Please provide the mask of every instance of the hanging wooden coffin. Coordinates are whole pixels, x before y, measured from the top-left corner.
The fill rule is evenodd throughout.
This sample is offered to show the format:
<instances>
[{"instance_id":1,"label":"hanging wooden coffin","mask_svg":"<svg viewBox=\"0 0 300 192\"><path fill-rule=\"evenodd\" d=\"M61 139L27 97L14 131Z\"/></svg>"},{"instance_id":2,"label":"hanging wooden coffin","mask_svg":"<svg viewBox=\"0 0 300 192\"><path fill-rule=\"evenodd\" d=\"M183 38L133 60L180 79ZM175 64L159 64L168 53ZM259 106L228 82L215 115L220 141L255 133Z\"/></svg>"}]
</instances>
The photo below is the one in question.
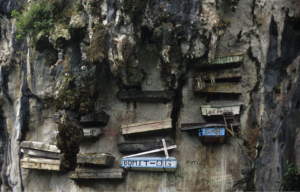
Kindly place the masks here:
<instances>
[{"instance_id":1,"label":"hanging wooden coffin","mask_svg":"<svg viewBox=\"0 0 300 192\"><path fill-rule=\"evenodd\" d=\"M98 111L96 112L90 113L84 116L82 116L80 121L78 122L84 127L93 127L97 126L106 125L108 123L109 119L109 115L108 115L103 111Z\"/></svg>"},{"instance_id":2,"label":"hanging wooden coffin","mask_svg":"<svg viewBox=\"0 0 300 192\"><path fill-rule=\"evenodd\" d=\"M121 143L117 144L119 151L123 153L136 152L140 152L152 150L164 147L161 141L157 141L155 142L143 142L125 143ZM172 140L166 140L166 145L169 146L174 145L174 141Z\"/></svg>"},{"instance_id":3,"label":"hanging wooden coffin","mask_svg":"<svg viewBox=\"0 0 300 192\"><path fill-rule=\"evenodd\" d=\"M175 172L177 167L177 159L174 157L167 158L159 157L132 157L130 158L123 158L121 161L121 167L125 168L127 170L147 171L154 171L171 172Z\"/></svg>"},{"instance_id":4,"label":"hanging wooden coffin","mask_svg":"<svg viewBox=\"0 0 300 192\"><path fill-rule=\"evenodd\" d=\"M75 168L77 169L73 172L70 172L69 174L69 178L73 180L115 180L124 180L125 176L125 172L124 169L108 169L90 168L83 167L81 168Z\"/></svg>"},{"instance_id":5,"label":"hanging wooden coffin","mask_svg":"<svg viewBox=\"0 0 300 192\"><path fill-rule=\"evenodd\" d=\"M198 132L198 130L203 128L220 127L225 127L226 125L222 123L216 122L213 122L209 123L182 123L181 126L181 132Z\"/></svg>"},{"instance_id":6,"label":"hanging wooden coffin","mask_svg":"<svg viewBox=\"0 0 300 192\"><path fill-rule=\"evenodd\" d=\"M206 128L200 129L198 130L199 138L202 143L224 143L225 141L226 131L225 127L217 127L213 128Z\"/></svg>"},{"instance_id":7,"label":"hanging wooden coffin","mask_svg":"<svg viewBox=\"0 0 300 192\"><path fill-rule=\"evenodd\" d=\"M20 147L23 148L27 148L39 150L44 151L55 153L61 153L61 152L57 147L56 145L45 144L45 143L33 141L24 141L20 143Z\"/></svg>"},{"instance_id":8,"label":"hanging wooden coffin","mask_svg":"<svg viewBox=\"0 0 300 192\"><path fill-rule=\"evenodd\" d=\"M45 151L38 150L34 149L26 148L22 148L19 150L23 153L33 157L45 158L50 159L60 159L60 158L62 154L58 153L56 153Z\"/></svg>"},{"instance_id":9,"label":"hanging wooden coffin","mask_svg":"<svg viewBox=\"0 0 300 192\"><path fill-rule=\"evenodd\" d=\"M240 105L235 106L221 107L211 107L211 105L207 104L209 105L201 105L201 107L202 115L206 116L217 115L223 115L223 113L232 113L234 115L239 115L240 113Z\"/></svg>"},{"instance_id":10,"label":"hanging wooden coffin","mask_svg":"<svg viewBox=\"0 0 300 192\"><path fill-rule=\"evenodd\" d=\"M206 71L198 73L197 77L202 79L203 80L208 81L212 79L220 79L237 78L241 78L242 76L241 69L239 68L234 68L230 69L220 70Z\"/></svg>"},{"instance_id":11,"label":"hanging wooden coffin","mask_svg":"<svg viewBox=\"0 0 300 192\"><path fill-rule=\"evenodd\" d=\"M87 138L99 138L103 133L101 129L99 128L84 128L83 131L85 140ZM54 131L53 134L53 138L56 138L57 137L58 131Z\"/></svg>"},{"instance_id":12,"label":"hanging wooden coffin","mask_svg":"<svg viewBox=\"0 0 300 192\"><path fill-rule=\"evenodd\" d=\"M136 123L132 124L124 125L121 126L121 132L123 136L140 135L159 134L159 133L164 134L168 133L171 131L172 127L172 120L170 119L163 119L165 120L147 121L149 122Z\"/></svg>"},{"instance_id":13,"label":"hanging wooden coffin","mask_svg":"<svg viewBox=\"0 0 300 192\"><path fill-rule=\"evenodd\" d=\"M211 64L213 65L224 64L236 63L240 63L242 62L244 58L244 54L239 52L238 52L236 53L235 53L223 55L216 56L214 60L213 60ZM202 59L195 65L200 67L202 66L209 65L208 59L206 58L204 59Z\"/></svg>"},{"instance_id":14,"label":"hanging wooden coffin","mask_svg":"<svg viewBox=\"0 0 300 192\"><path fill-rule=\"evenodd\" d=\"M207 83L206 82L205 87L202 88L197 86L194 86L194 92L212 93L232 93L241 94L242 92L242 88L241 83L237 82L218 82L211 84L212 83Z\"/></svg>"},{"instance_id":15,"label":"hanging wooden coffin","mask_svg":"<svg viewBox=\"0 0 300 192\"><path fill-rule=\"evenodd\" d=\"M117 97L122 101L134 101L153 102L170 102L173 98L175 96L175 92L173 91L145 91L131 90L129 91L121 91L117 92Z\"/></svg>"},{"instance_id":16,"label":"hanging wooden coffin","mask_svg":"<svg viewBox=\"0 0 300 192\"><path fill-rule=\"evenodd\" d=\"M87 153L85 154L77 154L77 164L83 164L89 166L96 166L109 167L113 165L115 158L115 157L109 154L99 154L91 153Z\"/></svg>"},{"instance_id":17,"label":"hanging wooden coffin","mask_svg":"<svg viewBox=\"0 0 300 192\"><path fill-rule=\"evenodd\" d=\"M57 171L61 171L61 167L60 160L47 159L39 158L25 158L21 159L21 166L22 168L31 169L48 170Z\"/></svg>"}]
</instances>

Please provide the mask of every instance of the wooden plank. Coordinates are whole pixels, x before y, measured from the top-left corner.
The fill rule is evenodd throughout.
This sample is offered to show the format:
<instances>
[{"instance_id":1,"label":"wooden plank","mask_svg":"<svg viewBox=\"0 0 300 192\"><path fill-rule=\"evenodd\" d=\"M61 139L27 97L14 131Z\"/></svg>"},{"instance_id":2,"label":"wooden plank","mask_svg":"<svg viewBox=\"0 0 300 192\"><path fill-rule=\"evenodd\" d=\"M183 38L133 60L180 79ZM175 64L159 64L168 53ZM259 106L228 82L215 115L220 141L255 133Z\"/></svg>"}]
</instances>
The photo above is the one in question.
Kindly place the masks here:
<instances>
[{"instance_id":1,"label":"wooden plank","mask_svg":"<svg viewBox=\"0 0 300 192\"><path fill-rule=\"evenodd\" d=\"M78 122L84 127L93 127L97 126L106 125L108 123L109 119L110 116L108 115L103 111L98 111L96 112L87 114L87 115L81 117L81 120Z\"/></svg>"},{"instance_id":2,"label":"wooden plank","mask_svg":"<svg viewBox=\"0 0 300 192\"><path fill-rule=\"evenodd\" d=\"M103 133L101 129L99 128L84 128L83 131L84 134L84 138L99 138ZM57 137L58 131L54 131L53 134L53 138L56 138Z\"/></svg>"},{"instance_id":3,"label":"wooden plank","mask_svg":"<svg viewBox=\"0 0 300 192\"><path fill-rule=\"evenodd\" d=\"M61 153L61 151L55 146L57 145L44 144L46 143L31 141L24 141L20 143L20 147L25 148L37 149L38 150L51 152L56 153Z\"/></svg>"},{"instance_id":4,"label":"wooden plank","mask_svg":"<svg viewBox=\"0 0 300 192\"><path fill-rule=\"evenodd\" d=\"M59 160L48 159L38 158L25 158L21 159L21 168L32 169L48 170L57 171L61 171L61 165Z\"/></svg>"},{"instance_id":5,"label":"wooden plank","mask_svg":"<svg viewBox=\"0 0 300 192\"><path fill-rule=\"evenodd\" d=\"M160 131L166 132L167 130L167 132L171 131L172 125L172 120L170 119L163 119L165 120L147 121L149 122L136 123L132 124L124 125L121 126L121 131L122 135L127 135L142 134L154 132L162 132Z\"/></svg>"},{"instance_id":6,"label":"wooden plank","mask_svg":"<svg viewBox=\"0 0 300 192\"><path fill-rule=\"evenodd\" d=\"M109 154L100 154L90 153L87 153L83 154L77 154L77 164L92 165L107 167L112 166L114 162L115 158L115 157Z\"/></svg>"},{"instance_id":7,"label":"wooden plank","mask_svg":"<svg viewBox=\"0 0 300 192\"><path fill-rule=\"evenodd\" d=\"M241 94L242 92L242 87L240 83L238 82L219 82L212 84L208 83L207 82L206 87L200 90L196 87L194 87L194 92L212 93L236 93Z\"/></svg>"},{"instance_id":8,"label":"wooden plank","mask_svg":"<svg viewBox=\"0 0 300 192\"><path fill-rule=\"evenodd\" d=\"M211 100L209 104L212 106L210 107L226 107L235 106L239 106L244 104L244 102L240 100Z\"/></svg>"},{"instance_id":9,"label":"wooden plank","mask_svg":"<svg viewBox=\"0 0 300 192\"><path fill-rule=\"evenodd\" d=\"M227 126L225 124L217 123L185 123L181 124L181 132L194 131L199 131L197 130L203 128L216 127L223 127Z\"/></svg>"},{"instance_id":10,"label":"wooden plank","mask_svg":"<svg viewBox=\"0 0 300 192\"><path fill-rule=\"evenodd\" d=\"M215 79L220 79L237 78L241 78L242 76L241 69L239 68L231 68L233 69L220 70L210 71L206 71L198 73L197 77L200 78L202 78L204 80L211 80L212 76Z\"/></svg>"},{"instance_id":11,"label":"wooden plank","mask_svg":"<svg viewBox=\"0 0 300 192\"><path fill-rule=\"evenodd\" d=\"M215 115L223 115L223 113L227 113L229 112L234 114L232 115L236 115L240 114L240 105L227 107L211 107L211 105L201 105L201 109L202 115L208 116Z\"/></svg>"},{"instance_id":12,"label":"wooden plank","mask_svg":"<svg viewBox=\"0 0 300 192\"><path fill-rule=\"evenodd\" d=\"M52 159L60 159L60 158L62 154L45 151L42 151L34 149L26 148L22 148L20 149L22 153L26 154L33 157L45 158Z\"/></svg>"},{"instance_id":13,"label":"wooden plank","mask_svg":"<svg viewBox=\"0 0 300 192\"><path fill-rule=\"evenodd\" d=\"M73 180L87 180L85 179L98 180L108 179L111 180L123 180L125 177L125 173L124 169L104 169L90 168L86 168L82 167L84 168L76 168L76 170L74 172L70 172L69 174L69 178Z\"/></svg>"},{"instance_id":14,"label":"wooden plank","mask_svg":"<svg viewBox=\"0 0 300 192\"><path fill-rule=\"evenodd\" d=\"M121 91L117 92L117 97L122 101L134 101L153 102L170 102L173 98L175 96L175 92L173 91L142 91L134 90L131 90L127 91Z\"/></svg>"},{"instance_id":15,"label":"wooden plank","mask_svg":"<svg viewBox=\"0 0 300 192\"><path fill-rule=\"evenodd\" d=\"M220 64L226 64L235 63L239 63L243 62L244 57L244 53L242 53L238 52L238 53L227 54L216 56L215 58L211 64L215 65ZM199 62L196 63L196 67L197 66L209 65L208 59L206 58L202 59L200 59Z\"/></svg>"},{"instance_id":16,"label":"wooden plank","mask_svg":"<svg viewBox=\"0 0 300 192\"><path fill-rule=\"evenodd\" d=\"M125 168L127 170L147 171L154 171L171 172L175 172L177 168L177 160L175 157L171 157L168 159L160 157L134 157L130 158L123 158L121 161L121 167Z\"/></svg>"},{"instance_id":17,"label":"wooden plank","mask_svg":"<svg viewBox=\"0 0 300 192\"><path fill-rule=\"evenodd\" d=\"M152 142L139 142L125 143L121 143L117 144L118 148L121 153L136 152L142 152L156 149L161 148L163 147L162 143L159 139L158 141ZM172 140L166 140L167 147L168 146L174 145L174 141Z\"/></svg>"}]
</instances>

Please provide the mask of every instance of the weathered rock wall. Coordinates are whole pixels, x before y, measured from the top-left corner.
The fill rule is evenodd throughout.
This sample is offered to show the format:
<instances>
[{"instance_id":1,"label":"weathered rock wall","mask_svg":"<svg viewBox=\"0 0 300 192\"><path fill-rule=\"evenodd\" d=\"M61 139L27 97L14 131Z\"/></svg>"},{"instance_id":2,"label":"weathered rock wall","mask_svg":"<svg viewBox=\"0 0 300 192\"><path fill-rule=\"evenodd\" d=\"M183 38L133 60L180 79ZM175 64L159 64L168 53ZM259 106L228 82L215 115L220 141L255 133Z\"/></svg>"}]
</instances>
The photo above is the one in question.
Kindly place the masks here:
<instances>
[{"instance_id":1,"label":"weathered rock wall","mask_svg":"<svg viewBox=\"0 0 300 192\"><path fill-rule=\"evenodd\" d=\"M22 40L14 40L17 33L17 19L10 16L11 10L20 10L24 1L0 1L0 128L0 139L1 191L193 191L280 190L276 181L282 178L285 170L285 161L289 160L299 166L299 101L298 97L299 87L299 5L297 1L276 0L272 1L258 0L245 1L231 0L155 0L143 1L127 0L87 0L66 3L68 25L56 24L52 29L45 30L35 37L25 34ZM117 149L117 143L124 142L125 138L120 135L120 126L132 123L169 118L172 118L173 132L169 135L130 138L125 141L155 141L162 138L173 138L178 148L170 153L178 159L178 167L175 173L138 172L128 171L124 181L98 181L76 182L69 179L67 173L24 169L20 168L20 159L23 155L18 144L22 141L37 141L54 144L55 140L52 136L59 126L52 121L52 116L58 109L65 114L63 120L75 122L83 115L93 111L104 110L110 117L109 123L100 127L105 134L97 140L83 140L80 144L80 152L89 153L109 153L115 157L114 169L120 167L120 161L123 156ZM180 132L181 123L206 122L200 111L200 106L217 95L193 93L193 80L196 74L204 70L196 66L200 58L207 58L211 63L217 55L244 52L244 59L242 65L241 94L220 94L218 98L232 100L239 99L244 101L240 118L241 125L240 134L230 138L226 144L201 144L197 134ZM116 96L116 92L129 89L160 91L169 90L176 91L173 101L165 103L137 102L122 102ZM31 1L29 5L37 2Z\"/></svg>"}]
</instances>

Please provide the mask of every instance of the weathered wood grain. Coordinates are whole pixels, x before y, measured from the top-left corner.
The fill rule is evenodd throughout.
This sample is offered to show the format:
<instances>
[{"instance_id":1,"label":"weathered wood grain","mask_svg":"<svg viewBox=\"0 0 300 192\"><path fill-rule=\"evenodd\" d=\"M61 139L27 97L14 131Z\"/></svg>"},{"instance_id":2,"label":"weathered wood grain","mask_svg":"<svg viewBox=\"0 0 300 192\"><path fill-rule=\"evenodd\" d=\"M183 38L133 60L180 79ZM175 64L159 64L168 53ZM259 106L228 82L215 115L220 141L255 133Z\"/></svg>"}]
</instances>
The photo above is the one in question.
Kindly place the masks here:
<instances>
[{"instance_id":1,"label":"weathered wood grain","mask_svg":"<svg viewBox=\"0 0 300 192\"><path fill-rule=\"evenodd\" d=\"M88 179L95 180L107 180L105 179L112 180L124 180L125 176L125 172L124 169L106 169L88 168L82 167L84 168L75 168L77 169L73 172L70 172L69 174L69 178L73 180L84 180Z\"/></svg>"},{"instance_id":2,"label":"weathered wood grain","mask_svg":"<svg viewBox=\"0 0 300 192\"><path fill-rule=\"evenodd\" d=\"M205 88L198 90L196 86L194 88L194 92L212 93L234 93L241 94L242 92L242 88L241 83L237 82L218 82L213 84L207 83Z\"/></svg>"},{"instance_id":3,"label":"weathered wood grain","mask_svg":"<svg viewBox=\"0 0 300 192\"><path fill-rule=\"evenodd\" d=\"M132 90L128 91L121 91L117 92L117 98L121 100L122 101L134 101L153 102L170 102L173 98L175 96L175 92L173 91L145 91Z\"/></svg>"},{"instance_id":4,"label":"weathered wood grain","mask_svg":"<svg viewBox=\"0 0 300 192\"><path fill-rule=\"evenodd\" d=\"M172 125L172 120L170 119L163 119L165 120L147 121L149 122L136 123L132 124L124 125L121 126L121 131L122 135L127 136L127 135L144 134L154 132L167 132L171 131Z\"/></svg>"},{"instance_id":5,"label":"weathered wood grain","mask_svg":"<svg viewBox=\"0 0 300 192\"><path fill-rule=\"evenodd\" d=\"M78 122L84 127L93 127L97 126L106 125L108 123L109 119L110 116L108 115L103 111L98 111L96 112L87 114L87 115L81 117L81 120Z\"/></svg>"},{"instance_id":6,"label":"weathered wood grain","mask_svg":"<svg viewBox=\"0 0 300 192\"><path fill-rule=\"evenodd\" d=\"M163 146L162 142L159 140L160 141L152 142L143 142L125 143L121 143L117 144L119 151L123 153L136 152L150 151L151 150L162 148ZM168 146L174 145L174 141L172 140L166 140L167 147Z\"/></svg>"},{"instance_id":7,"label":"weathered wood grain","mask_svg":"<svg viewBox=\"0 0 300 192\"><path fill-rule=\"evenodd\" d=\"M33 157L45 158L50 159L60 159L60 158L62 154L45 151L42 151L34 149L26 148L22 148L20 149L22 153L26 154Z\"/></svg>"},{"instance_id":8,"label":"weathered wood grain","mask_svg":"<svg viewBox=\"0 0 300 192\"><path fill-rule=\"evenodd\" d=\"M47 151L55 153L59 153L61 152L56 146L56 145L45 144L45 143L33 141L24 141L20 143L20 147L23 148L28 148L35 149L43 151Z\"/></svg>"},{"instance_id":9,"label":"weathered wood grain","mask_svg":"<svg viewBox=\"0 0 300 192\"><path fill-rule=\"evenodd\" d=\"M106 167L112 166L114 162L115 158L115 157L109 154L103 154L87 153L83 154L79 153L78 155L77 153L77 164L92 165Z\"/></svg>"},{"instance_id":10,"label":"weathered wood grain","mask_svg":"<svg viewBox=\"0 0 300 192\"><path fill-rule=\"evenodd\" d=\"M61 171L61 164L59 160L48 159L38 158L25 158L21 159L21 168L32 169L48 170L57 171Z\"/></svg>"},{"instance_id":11,"label":"weathered wood grain","mask_svg":"<svg viewBox=\"0 0 300 192\"><path fill-rule=\"evenodd\" d=\"M212 106L210 107L226 107L235 106L239 106L244 104L244 102L240 100L212 100L208 103Z\"/></svg>"},{"instance_id":12,"label":"weathered wood grain","mask_svg":"<svg viewBox=\"0 0 300 192\"><path fill-rule=\"evenodd\" d=\"M241 78L242 76L241 69L239 68L231 68L233 69L217 70L211 71L207 71L201 72L197 74L197 77L202 78L204 80L209 80L213 77L215 79L219 79L236 78Z\"/></svg>"}]
</instances>

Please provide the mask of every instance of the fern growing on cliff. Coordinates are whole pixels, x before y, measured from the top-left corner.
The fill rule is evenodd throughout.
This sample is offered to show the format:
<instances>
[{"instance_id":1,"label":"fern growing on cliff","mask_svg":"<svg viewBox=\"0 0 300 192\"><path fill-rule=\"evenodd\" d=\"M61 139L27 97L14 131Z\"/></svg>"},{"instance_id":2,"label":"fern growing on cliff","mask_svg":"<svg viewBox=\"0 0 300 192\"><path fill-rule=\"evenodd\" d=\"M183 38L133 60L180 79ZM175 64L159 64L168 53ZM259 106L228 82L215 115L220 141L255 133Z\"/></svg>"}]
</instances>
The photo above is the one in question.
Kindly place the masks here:
<instances>
[{"instance_id":1,"label":"fern growing on cliff","mask_svg":"<svg viewBox=\"0 0 300 192\"><path fill-rule=\"evenodd\" d=\"M286 165L286 170L284 174L282 179L276 182L280 184L280 189L283 191L300 191L300 175L298 171L298 168L291 163L290 164L287 160Z\"/></svg>"}]
</instances>

